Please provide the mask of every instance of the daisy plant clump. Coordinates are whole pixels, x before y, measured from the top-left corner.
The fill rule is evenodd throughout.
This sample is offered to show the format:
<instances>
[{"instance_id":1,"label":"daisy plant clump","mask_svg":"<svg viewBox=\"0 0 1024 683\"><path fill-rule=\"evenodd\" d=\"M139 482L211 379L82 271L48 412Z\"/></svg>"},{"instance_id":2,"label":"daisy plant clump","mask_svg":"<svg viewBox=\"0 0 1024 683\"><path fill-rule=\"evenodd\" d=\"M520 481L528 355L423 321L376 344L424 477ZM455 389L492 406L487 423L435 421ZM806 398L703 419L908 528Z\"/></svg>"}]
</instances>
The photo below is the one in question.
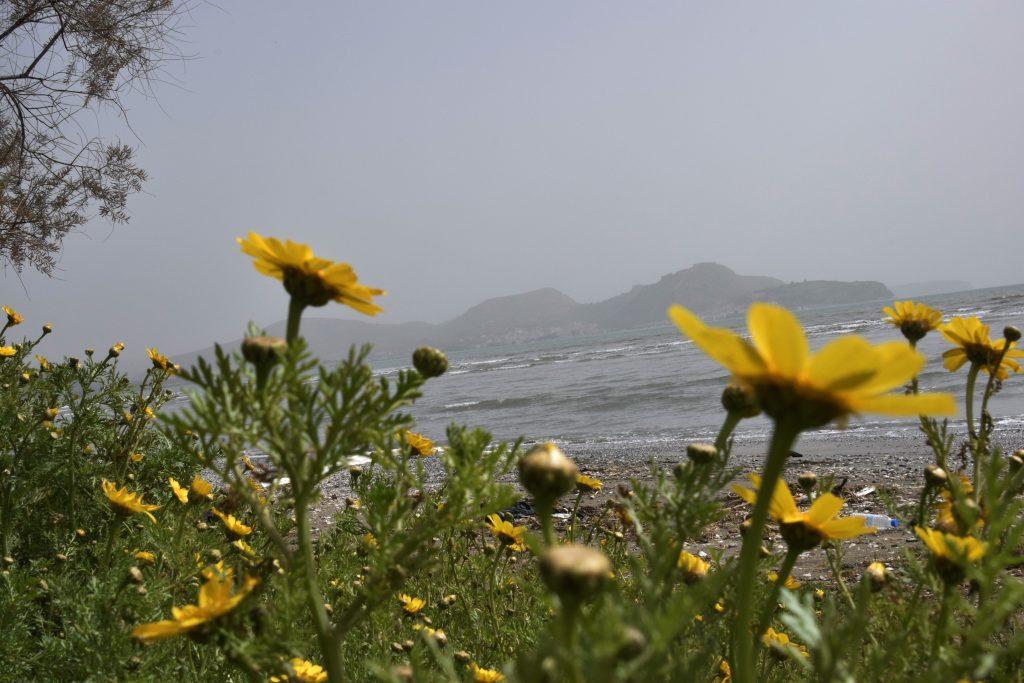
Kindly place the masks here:
<instances>
[{"instance_id":1,"label":"daisy plant clump","mask_svg":"<svg viewBox=\"0 0 1024 683\"><path fill-rule=\"evenodd\" d=\"M835 422L842 424L855 414L879 414L903 416L954 414L956 405L949 394L908 394L894 393L919 373L926 359L907 344L897 342L874 344L854 334L835 339L816 352L811 352L805 333L793 313L773 304L753 303L747 317L749 340L727 329L708 326L682 306L671 306L669 316L683 334L731 373L733 382L750 389L761 409L772 420L774 428L761 477L760 491L775 491L791 449L801 432ZM743 542L736 581L737 592L732 644L734 656L730 661L737 681L753 681L755 642L750 636L754 614L752 594L764 530L773 496L758 494Z\"/></svg>"},{"instance_id":2,"label":"daisy plant clump","mask_svg":"<svg viewBox=\"0 0 1024 683\"><path fill-rule=\"evenodd\" d=\"M413 574L438 561L433 544L461 529L477 527L480 516L495 512L513 500L510 489L495 479L512 466L518 454L515 447L491 444L488 433L451 426L445 448L436 448L430 436L415 432L407 410L419 396L423 383L445 371L448 363L437 349L422 349L415 354L416 369L401 370L396 377L376 376L366 362L369 348L352 349L339 364L322 363L311 355L300 332L302 311L336 302L371 317L382 310L376 300L385 292L361 283L350 265L321 258L308 245L252 234L237 241L258 272L280 281L288 296L287 337L278 340L252 327L238 354L216 347L211 363L201 359L196 367L178 373L194 386L188 406L167 420L170 434L181 441L195 437L202 464L217 473L240 508L233 512L212 508L230 539L244 542L252 530L259 529L275 562L300 585L319 650L319 659L330 681L346 681L348 667L361 662L345 644L356 628L400 594L405 614L417 615L426 603L400 590ZM346 591L329 590L320 568L346 530L368 562L363 572L348 579ZM326 480L346 477L356 495L346 507L345 528L315 527L313 515ZM442 486L428 486L424 462L429 458L445 471ZM253 475L262 483L253 487Z\"/></svg>"}]
</instances>

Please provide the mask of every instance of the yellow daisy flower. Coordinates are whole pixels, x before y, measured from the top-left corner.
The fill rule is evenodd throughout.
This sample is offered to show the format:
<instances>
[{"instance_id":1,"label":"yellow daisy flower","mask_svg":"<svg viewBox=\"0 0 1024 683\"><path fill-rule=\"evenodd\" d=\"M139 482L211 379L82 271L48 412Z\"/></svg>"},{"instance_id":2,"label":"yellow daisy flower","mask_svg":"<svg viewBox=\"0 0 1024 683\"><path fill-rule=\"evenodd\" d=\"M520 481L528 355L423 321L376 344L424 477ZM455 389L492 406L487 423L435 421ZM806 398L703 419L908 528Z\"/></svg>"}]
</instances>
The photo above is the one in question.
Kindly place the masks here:
<instances>
[{"instance_id":1,"label":"yellow daisy flower","mask_svg":"<svg viewBox=\"0 0 1024 683\"><path fill-rule=\"evenodd\" d=\"M7 320L7 326L13 327L23 322L23 317L18 312L7 306L3 306L2 311L6 314Z\"/></svg>"},{"instance_id":2,"label":"yellow daisy flower","mask_svg":"<svg viewBox=\"0 0 1024 683\"><path fill-rule=\"evenodd\" d=\"M246 525L232 515L223 513L214 507L210 509L223 523L228 535L235 538L246 536L252 533L252 527Z\"/></svg>"},{"instance_id":3,"label":"yellow daisy flower","mask_svg":"<svg viewBox=\"0 0 1024 683\"><path fill-rule=\"evenodd\" d=\"M211 573L199 590L198 604L172 608L172 619L136 626L131 633L133 637L143 642L150 642L187 633L232 611L249 595L259 582L255 577L245 577L237 592L233 592L235 583L230 575L220 577Z\"/></svg>"},{"instance_id":4,"label":"yellow daisy flower","mask_svg":"<svg viewBox=\"0 0 1024 683\"><path fill-rule=\"evenodd\" d=\"M495 670L482 668L472 661L468 667L473 679L474 683L498 683L505 680L505 676L501 673Z\"/></svg>"},{"instance_id":5,"label":"yellow daisy flower","mask_svg":"<svg viewBox=\"0 0 1024 683\"><path fill-rule=\"evenodd\" d=\"M9 357L16 355L17 349L13 346L8 345L6 346L0 346L0 358Z\"/></svg>"},{"instance_id":6,"label":"yellow daisy flower","mask_svg":"<svg viewBox=\"0 0 1024 683\"><path fill-rule=\"evenodd\" d=\"M732 679L732 670L727 660L723 659L720 663L717 678L718 683L731 683Z\"/></svg>"},{"instance_id":7,"label":"yellow daisy flower","mask_svg":"<svg viewBox=\"0 0 1024 683\"><path fill-rule=\"evenodd\" d=\"M503 520L498 514L492 514L487 517L487 525L489 530L494 537L506 547L513 552L520 552L525 550L524 535L526 531L526 526L515 526L510 522Z\"/></svg>"},{"instance_id":8,"label":"yellow daisy flower","mask_svg":"<svg viewBox=\"0 0 1024 683\"><path fill-rule=\"evenodd\" d=\"M48 360L43 356L38 354L34 354L35 358L39 364L41 370L45 371L50 369L50 364Z\"/></svg>"},{"instance_id":9,"label":"yellow daisy flower","mask_svg":"<svg viewBox=\"0 0 1024 683\"><path fill-rule=\"evenodd\" d=\"M936 516L934 528L943 532L960 535L960 526L953 513L953 495L949 489L943 489L940 494L942 501L936 505ZM973 485L967 476L960 474L959 478L962 493L968 497L973 491ZM980 513L974 527L984 526L984 520Z\"/></svg>"},{"instance_id":10,"label":"yellow daisy flower","mask_svg":"<svg viewBox=\"0 0 1024 683\"><path fill-rule=\"evenodd\" d=\"M967 565L975 563L987 553L987 544L971 536L960 536L922 527L915 527L915 533L924 542L931 554L937 571L945 578L953 582L958 582L963 576L963 570Z\"/></svg>"},{"instance_id":11,"label":"yellow daisy flower","mask_svg":"<svg viewBox=\"0 0 1024 683\"><path fill-rule=\"evenodd\" d=\"M153 347L151 348L147 348L147 355L151 361L154 368L166 371L174 371L175 365L164 355L158 352L157 347Z\"/></svg>"},{"instance_id":12,"label":"yellow daisy flower","mask_svg":"<svg viewBox=\"0 0 1024 683\"><path fill-rule=\"evenodd\" d=\"M232 542L232 546L238 550L241 554L250 559L254 559L259 556L253 547L240 538Z\"/></svg>"},{"instance_id":13,"label":"yellow daisy flower","mask_svg":"<svg viewBox=\"0 0 1024 683\"><path fill-rule=\"evenodd\" d=\"M772 650L784 656L791 656L796 655L808 657L809 653L805 647L792 641L787 634L773 630L770 626L762 636L762 641L765 646L773 648Z\"/></svg>"},{"instance_id":14,"label":"yellow daisy flower","mask_svg":"<svg viewBox=\"0 0 1024 683\"><path fill-rule=\"evenodd\" d=\"M291 681L298 681L302 683L323 683L328 680L328 675L322 666L313 663L299 658L292 658L289 663L292 671L291 675L275 676L270 676L271 683L288 683Z\"/></svg>"},{"instance_id":15,"label":"yellow daisy flower","mask_svg":"<svg viewBox=\"0 0 1024 683\"><path fill-rule=\"evenodd\" d=\"M385 294L382 290L360 284L350 264L331 261L316 257L308 245L289 241L282 242L275 238L265 238L250 231L246 239L236 238L243 252L253 257L253 265L259 273L281 280L289 294L300 301L303 305L322 306L332 301L344 304L362 313L373 316L383 310L373 303L373 297Z\"/></svg>"},{"instance_id":16,"label":"yellow daisy flower","mask_svg":"<svg viewBox=\"0 0 1024 683\"><path fill-rule=\"evenodd\" d=\"M792 577L786 577L785 582L782 587L792 591L794 591L804 585ZM778 582L778 571L768 571L768 581L774 584Z\"/></svg>"},{"instance_id":17,"label":"yellow daisy flower","mask_svg":"<svg viewBox=\"0 0 1024 683\"><path fill-rule=\"evenodd\" d=\"M943 354L943 366L952 373L968 362L978 366L988 374L1008 343L1005 338L991 340L989 326L984 324L976 317L957 317L939 328L942 335L955 346ZM1024 358L1024 351L1014 347L1014 343L1010 343L1010 347L1003 357L996 374L997 379L1006 379L1011 371L1015 373L1021 372L1021 366L1014 358Z\"/></svg>"},{"instance_id":18,"label":"yellow daisy flower","mask_svg":"<svg viewBox=\"0 0 1024 683\"><path fill-rule=\"evenodd\" d=\"M398 601L402 604L403 611L411 615L417 614L425 607L426 603L423 599L416 597L409 596L408 594L399 594L397 597Z\"/></svg>"},{"instance_id":19,"label":"yellow daisy flower","mask_svg":"<svg viewBox=\"0 0 1024 683\"><path fill-rule=\"evenodd\" d=\"M782 536L788 545L801 551L811 549L823 541L847 539L866 534L876 533L876 529L868 527L862 517L835 518L844 504L842 499L830 493L824 494L815 499L808 511L800 512L786 483L780 479L776 484L769 506L769 514L779 523ZM755 504L761 482L759 475L749 474L753 490L735 483L732 487L733 491L751 505Z\"/></svg>"},{"instance_id":20,"label":"yellow daisy flower","mask_svg":"<svg viewBox=\"0 0 1024 683\"><path fill-rule=\"evenodd\" d=\"M584 474L577 474L576 481L577 490L582 493L593 493L600 492L603 487L603 483L597 479Z\"/></svg>"},{"instance_id":21,"label":"yellow daisy flower","mask_svg":"<svg viewBox=\"0 0 1024 683\"><path fill-rule=\"evenodd\" d=\"M434 446L432 440L420 434L407 430L404 436L406 442L413 453L423 457L428 457L434 453Z\"/></svg>"},{"instance_id":22,"label":"yellow daisy flower","mask_svg":"<svg viewBox=\"0 0 1024 683\"><path fill-rule=\"evenodd\" d=\"M152 522L157 522L151 511L159 509L159 505L144 504L142 500L142 494L129 492L126 487L118 488L115 483L104 479L101 483L102 490L109 501L116 511L128 515L142 513L148 516Z\"/></svg>"},{"instance_id":23,"label":"yellow daisy flower","mask_svg":"<svg viewBox=\"0 0 1024 683\"><path fill-rule=\"evenodd\" d=\"M151 552L147 551L140 551L142 550L134 552L134 557L141 562L148 565L154 565L157 559L155 554Z\"/></svg>"},{"instance_id":24,"label":"yellow daisy flower","mask_svg":"<svg viewBox=\"0 0 1024 683\"><path fill-rule=\"evenodd\" d=\"M188 493L188 489L182 487L176 479L172 477L168 477L168 482L175 497L183 504L187 504L189 500Z\"/></svg>"},{"instance_id":25,"label":"yellow daisy flower","mask_svg":"<svg viewBox=\"0 0 1024 683\"><path fill-rule=\"evenodd\" d=\"M197 475L195 475L190 486L190 492L198 498L209 500L213 500L213 485L203 479Z\"/></svg>"},{"instance_id":26,"label":"yellow daisy flower","mask_svg":"<svg viewBox=\"0 0 1024 683\"><path fill-rule=\"evenodd\" d=\"M883 312L889 316L888 322L900 329L902 334L912 343L916 343L929 332L938 328L942 320L942 313L922 303L907 301L894 301L893 306L883 308Z\"/></svg>"},{"instance_id":27,"label":"yellow daisy flower","mask_svg":"<svg viewBox=\"0 0 1024 683\"><path fill-rule=\"evenodd\" d=\"M677 563L677 567L683 571L685 583L693 583L701 579L705 578L710 567L708 563L697 556L685 551L681 551L678 557Z\"/></svg>"},{"instance_id":28,"label":"yellow daisy flower","mask_svg":"<svg viewBox=\"0 0 1024 683\"><path fill-rule=\"evenodd\" d=\"M909 395L888 393L902 386L917 374L926 362L924 357L904 343L892 342L875 345L856 335L847 335L832 341L815 353L810 352L805 334L793 313L773 304L753 303L748 310L748 327L753 340L749 342L728 329L708 327L691 312L676 304L669 309L669 316L681 331L707 354L731 372L738 383L751 387L765 412L777 421L787 421L802 429L817 427L853 414L874 413L897 415L953 415L957 408L950 394L927 394Z\"/></svg>"}]
</instances>

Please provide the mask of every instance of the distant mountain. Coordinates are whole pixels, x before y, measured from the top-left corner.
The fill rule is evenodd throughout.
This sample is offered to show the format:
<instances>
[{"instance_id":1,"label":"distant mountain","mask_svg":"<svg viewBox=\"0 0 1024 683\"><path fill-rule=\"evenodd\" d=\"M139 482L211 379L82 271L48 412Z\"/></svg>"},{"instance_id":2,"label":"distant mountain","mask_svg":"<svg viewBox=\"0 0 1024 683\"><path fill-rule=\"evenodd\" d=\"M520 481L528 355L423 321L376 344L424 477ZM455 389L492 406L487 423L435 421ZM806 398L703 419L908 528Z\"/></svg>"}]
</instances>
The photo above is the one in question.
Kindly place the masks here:
<instances>
[{"instance_id":1,"label":"distant mountain","mask_svg":"<svg viewBox=\"0 0 1024 683\"><path fill-rule=\"evenodd\" d=\"M724 314L742 311L753 301L773 301L795 309L893 298L893 293L880 282L809 281L790 283L771 277L739 275L722 264L701 263L664 276L657 283L634 286L630 291L600 302L582 304L552 287L490 299L472 307L460 316L440 324L420 322L385 324L366 321L308 317L303 320L301 332L316 354L327 361L344 357L351 343L372 343L376 358L404 357L419 345L429 344L449 350L499 344L519 344L540 339L575 336L613 330L634 328L667 323L666 310L673 303L680 303L701 314ZM207 349L175 358L176 362L186 366L211 350ZM284 324L280 322L270 326L269 333L283 336Z\"/></svg>"},{"instance_id":2,"label":"distant mountain","mask_svg":"<svg viewBox=\"0 0 1024 683\"><path fill-rule=\"evenodd\" d=\"M911 298L931 295L970 290L974 288L972 283L959 280L937 280L911 283L891 286L895 298Z\"/></svg>"},{"instance_id":3,"label":"distant mountain","mask_svg":"<svg viewBox=\"0 0 1024 683\"><path fill-rule=\"evenodd\" d=\"M665 321L667 308L674 303L681 303L699 313L721 312L744 306L754 298L755 293L784 285L783 281L771 277L739 275L727 267L716 263L700 263L691 267L662 277L656 284L635 286L628 292L598 303L585 305L582 312L584 319L603 329L616 329L643 326Z\"/></svg>"}]
</instances>

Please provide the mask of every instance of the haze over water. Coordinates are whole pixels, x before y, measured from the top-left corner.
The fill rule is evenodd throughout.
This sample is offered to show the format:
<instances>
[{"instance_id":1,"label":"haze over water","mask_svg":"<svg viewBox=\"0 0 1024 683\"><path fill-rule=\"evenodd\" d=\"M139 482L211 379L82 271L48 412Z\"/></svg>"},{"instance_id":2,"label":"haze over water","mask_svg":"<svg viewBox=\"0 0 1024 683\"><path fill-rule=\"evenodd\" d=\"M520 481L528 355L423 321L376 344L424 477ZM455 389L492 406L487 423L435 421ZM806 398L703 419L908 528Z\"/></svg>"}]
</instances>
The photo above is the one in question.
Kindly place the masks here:
<instances>
[{"instance_id":1,"label":"haze over water","mask_svg":"<svg viewBox=\"0 0 1024 683\"><path fill-rule=\"evenodd\" d=\"M553 439L580 453L613 453L629 451L639 455L676 450L690 439L714 437L724 416L718 398L729 377L727 373L667 323L653 328L450 354L450 372L428 384L414 411L420 431L441 440L446 426L453 421L486 428L499 438ZM884 302L797 311L813 350L842 334L857 333L875 342L902 338L880 313ZM1006 324L1024 325L1024 284L922 298L948 316L980 316L998 338ZM950 345L935 331L918 346L929 360L920 378L922 390L954 392L961 407L955 423L963 422L962 396L967 368L951 374L941 366L941 355ZM1012 375L990 405L998 430L1013 440L1024 425L1024 377ZM845 434L876 439L902 439L917 433L917 420L878 419L873 417L852 420ZM739 441L764 439L770 424L764 417L742 421L737 433ZM744 331L746 322L742 316L710 319L714 324ZM829 438L838 433L832 426L805 436L805 440ZM379 372L390 373L409 361L395 358L393 367L381 367Z\"/></svg>"}]
</instances>

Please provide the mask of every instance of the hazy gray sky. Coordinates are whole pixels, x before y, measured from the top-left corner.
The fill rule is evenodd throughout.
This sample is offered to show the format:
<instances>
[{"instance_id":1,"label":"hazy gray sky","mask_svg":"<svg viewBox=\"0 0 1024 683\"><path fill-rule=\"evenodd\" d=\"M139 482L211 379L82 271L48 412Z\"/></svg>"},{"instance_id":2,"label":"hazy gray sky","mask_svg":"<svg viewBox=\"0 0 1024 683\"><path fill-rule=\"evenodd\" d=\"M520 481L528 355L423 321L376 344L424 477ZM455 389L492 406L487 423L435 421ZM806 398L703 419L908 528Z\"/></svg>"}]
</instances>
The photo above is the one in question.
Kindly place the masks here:
<instances>
[{"instance_id":1,"label":"hazy gray sky","mask_svg":"<svg viewBox=\"0 0 1024 683\"><path fill-rule=\"evenodd\" d=\"M487 297L553 285L581 301L598 300L699 261L716 260L744 273L802 278L879 279L889 283L956 277L984 285L1022 281L1019 241L1024 210L1024 33L1023 2L571 2L228 2L197 8L188 37L197 60L169 68L184 86L158 88L159 102L132 99L131 121L141 138L140 157L151 176L146 195L134 198L132 225L113 229L100 220L66 242L58 278L2 276L0 301L21 309L33 326L52 319L58 331L46 350L54 355L123 338L136 355L149 343L176 354L239 336L248 318L267 324L283 317L287 299L276 283L256 274L233 240L249 229L309 242L319 254L351 262L364 282L389 289L379 321L442 320ZM316 315L350 315L337 305Z\"/></svg>"}]
</instances>

